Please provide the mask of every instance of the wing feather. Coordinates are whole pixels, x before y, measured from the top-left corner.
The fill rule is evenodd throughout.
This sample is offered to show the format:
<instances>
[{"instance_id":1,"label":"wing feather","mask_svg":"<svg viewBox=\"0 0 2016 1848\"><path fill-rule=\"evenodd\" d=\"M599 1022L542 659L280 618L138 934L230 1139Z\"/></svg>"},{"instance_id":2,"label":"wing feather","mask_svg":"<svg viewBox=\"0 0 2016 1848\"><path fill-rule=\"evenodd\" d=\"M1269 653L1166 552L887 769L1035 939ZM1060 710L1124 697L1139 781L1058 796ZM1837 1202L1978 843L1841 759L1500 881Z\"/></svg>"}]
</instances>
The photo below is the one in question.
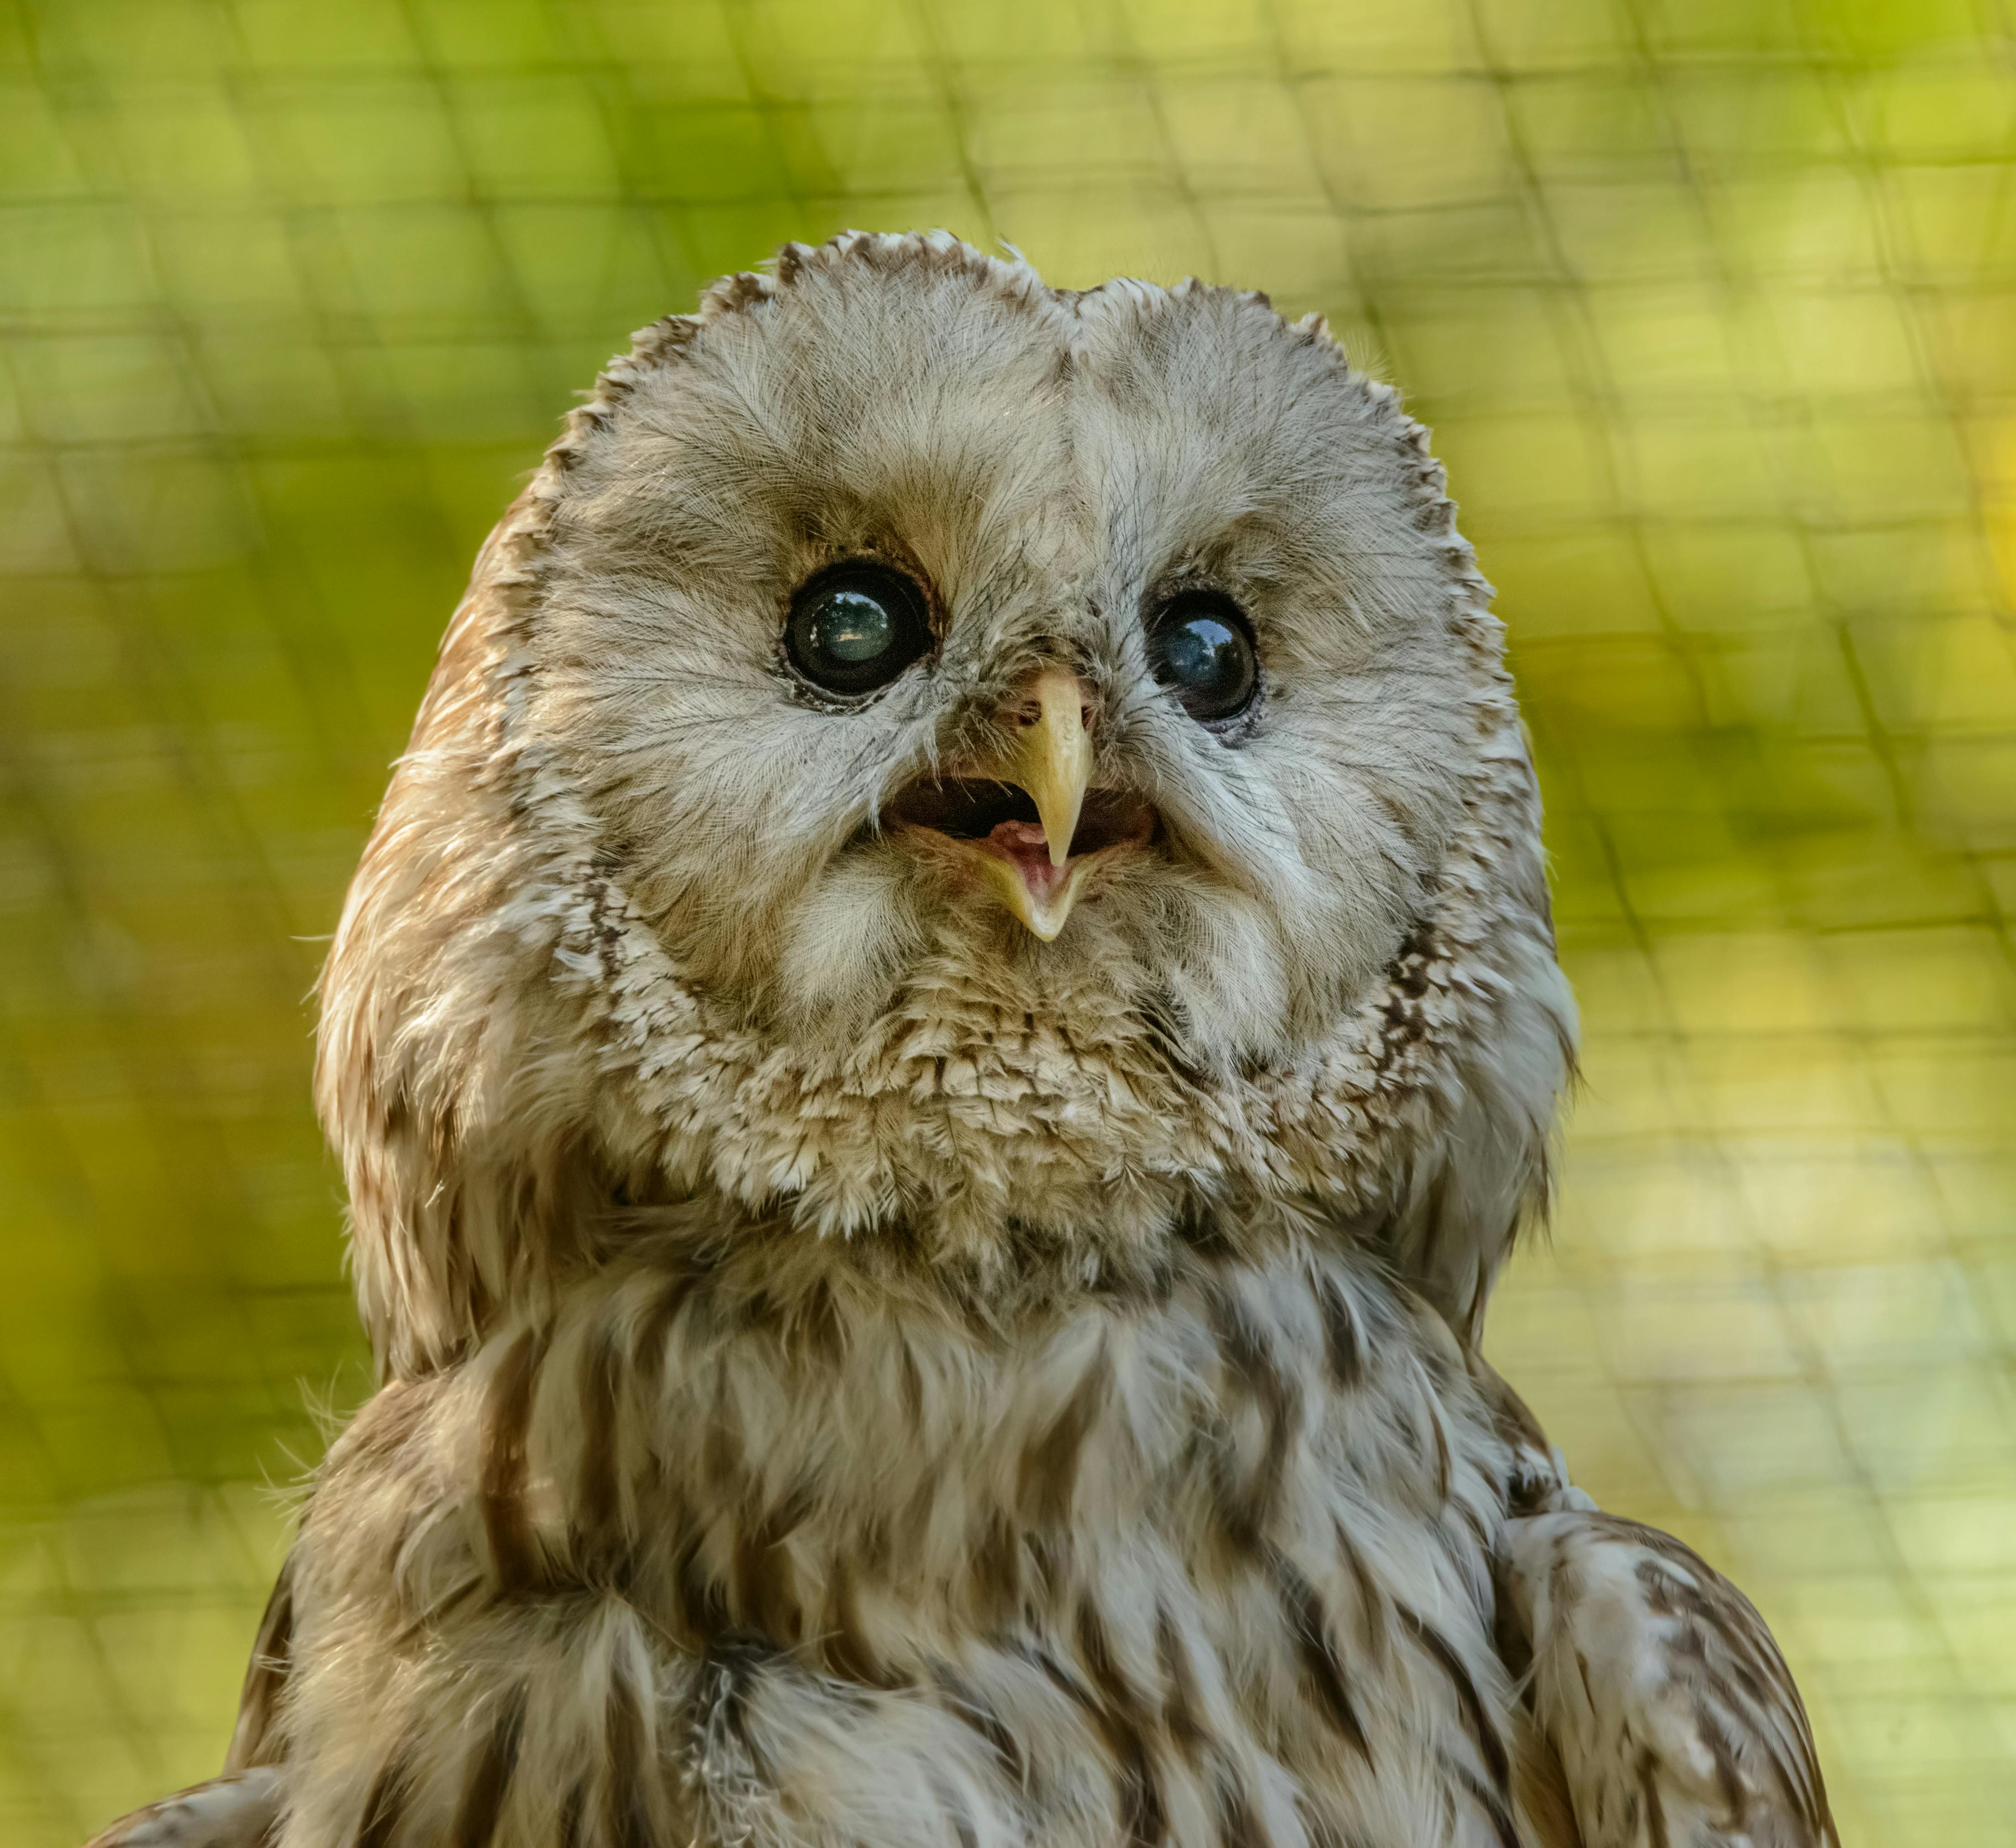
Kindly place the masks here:
<instances>
[{"instance_id":1,"label":"wing feather","mask_svg":"<svg viewBox=\"0 0 2016 1848\"><path fill-rule=\"evenodd\" d=\"M239 1709L223 1767L229 1774L277 1762L281 1753L279 1722L279 1709L291 1666L293 1620L292 1554L283 1564L256 1636L242 1685Z\"/></svg>"},{"instance_id":2,"label":"wing feather","mask_svg":"<svg viewBox=\"0 0 2016 1848\"><path fill-rule=\"evenodd\" d=\"M277 1817L280 1796L280 1774L275 1767L265 1767L226 1775L184 1791L125 1816L94 1837L85 1848L262 1848Z\"/></svg>"},{"instance_id":3,"label":"wing feather","mask_svg":"<svg viewBox=\"0 0 2016 1848\"><path fill-rule=\"evenodd\" d=\"M1839 1848L1805 1713L1788 1670L1764 1622L1744 1597L1679 1541L1651 1529L1586 1508L1555 1508L1507 1522L1500 1558L1501 1646L1525 1677L1536 1727L1558 1758L1583 1843L1595 1848Z\"/></svg>"}]
</instances>

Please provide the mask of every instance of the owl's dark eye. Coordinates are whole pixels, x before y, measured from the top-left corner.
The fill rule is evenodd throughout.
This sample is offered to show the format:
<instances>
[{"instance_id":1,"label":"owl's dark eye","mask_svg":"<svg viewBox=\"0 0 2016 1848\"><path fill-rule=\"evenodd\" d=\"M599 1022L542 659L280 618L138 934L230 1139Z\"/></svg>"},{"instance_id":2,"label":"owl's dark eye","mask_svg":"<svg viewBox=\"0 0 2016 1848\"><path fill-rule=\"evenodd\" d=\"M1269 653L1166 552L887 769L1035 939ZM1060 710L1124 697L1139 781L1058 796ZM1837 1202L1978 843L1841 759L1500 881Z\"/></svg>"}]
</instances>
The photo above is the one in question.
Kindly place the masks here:
<instances>
[{"instance_id":1,"label":"owl's dark eye","mask_svg":"<svg viewBox=\"0 0 2016 1848\"><path fill-rule=\"evenodd\" d=\"M826 691L852 695L866 693L888 683L931 647L931 636L923 596L913 581L895 570L869 561L851 561L819 573L802 586L794 599L785 632L785 648L793 666L805 679Z\"/></svg>"},{"instance_id":2,"label":"owl's dark eye","mask_svg":"<svg viewBox=\"0 0 2016 1848\"><path fill-rule=\"evenodd\" d=\"M1215 591L1195 590L1179 593L1154 614L1147 636L1149 660L1157 679L1175 693L1191 716L1204 722L1233 718L1250 707L1258 687L1259 675L1251 636L1245 620L1230 599Z\"/></svg>"}]
</instances>

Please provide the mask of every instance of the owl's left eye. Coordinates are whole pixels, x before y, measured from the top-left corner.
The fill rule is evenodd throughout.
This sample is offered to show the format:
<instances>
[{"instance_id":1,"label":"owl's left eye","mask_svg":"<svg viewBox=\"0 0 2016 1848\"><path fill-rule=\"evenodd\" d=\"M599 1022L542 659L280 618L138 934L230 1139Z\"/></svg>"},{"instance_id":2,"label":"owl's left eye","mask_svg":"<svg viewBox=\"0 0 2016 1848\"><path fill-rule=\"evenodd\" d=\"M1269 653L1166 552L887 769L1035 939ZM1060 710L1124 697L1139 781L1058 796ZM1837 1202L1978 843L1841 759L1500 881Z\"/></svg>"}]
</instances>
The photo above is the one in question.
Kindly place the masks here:
<instances>
[{"instance_id":1,"label":"owl's left eye","mask_svg":"<svg viewBox=\"0 0 2016 1848\"><path fill-rule=\"evenodd\" d=\"M1208 724L1233 719L1249 708L1258 690L1259 672L1251 632L1244 616L1230 599L1213 590L1181 591L1156 612L1150 622L1147 640L1150 665L1157 679L1174 693L1192 717Z\"/></svg>"},{"instance_id":2,"label":"owl's left eye","mask_svg":"<svg viewBox=\"0 0 2016 1848\"><path fill-rule=\"evenodd\" d=\"M871 561L855 560L832 567L808 581L794 598L785 634L786 653L796 671L812 684L830 692L852 695L867 693L886 685L931 648L931 637L923 598L916 585L900 572Z\"/></svg>"}]
</instances>

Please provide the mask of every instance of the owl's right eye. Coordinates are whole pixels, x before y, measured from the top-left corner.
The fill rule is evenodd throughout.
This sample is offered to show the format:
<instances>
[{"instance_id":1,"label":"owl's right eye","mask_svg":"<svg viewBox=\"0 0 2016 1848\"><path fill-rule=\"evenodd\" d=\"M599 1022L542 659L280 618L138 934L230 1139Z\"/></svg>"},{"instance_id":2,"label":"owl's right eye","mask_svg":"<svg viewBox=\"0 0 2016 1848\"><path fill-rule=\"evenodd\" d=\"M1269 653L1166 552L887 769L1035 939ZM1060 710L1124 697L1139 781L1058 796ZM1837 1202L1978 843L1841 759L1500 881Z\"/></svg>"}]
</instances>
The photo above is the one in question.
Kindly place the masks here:
<instances>
[{"instance_id":1,"label":"owl's right eye","mask_svg":"<svg viewBox=\"0 0 2016 1848\"><path fill-rule=\"evenodd\" d=\"M855 560L831 567L809 579L794 596L785 632L785 650L793 668L806 680L826 691L847 695L862 695L885 686L930 649L932 639L923 596L916 584L902 573L872 561Z\"/></svg>"}]
</instances>

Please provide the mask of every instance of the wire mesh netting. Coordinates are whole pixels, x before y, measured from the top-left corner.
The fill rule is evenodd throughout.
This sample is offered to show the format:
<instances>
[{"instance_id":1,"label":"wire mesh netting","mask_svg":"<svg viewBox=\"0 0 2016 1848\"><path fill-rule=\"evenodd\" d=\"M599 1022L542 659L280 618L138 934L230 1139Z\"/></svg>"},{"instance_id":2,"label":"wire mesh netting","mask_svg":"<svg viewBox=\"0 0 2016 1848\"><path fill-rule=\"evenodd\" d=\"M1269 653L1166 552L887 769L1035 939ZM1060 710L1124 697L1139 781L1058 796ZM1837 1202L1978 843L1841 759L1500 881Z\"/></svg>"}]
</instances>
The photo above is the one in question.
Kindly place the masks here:
<instances>
[{"instance_id":1,"label":"wire mesh netting","mask_svg":"<svg viewBox=\"0 0 2016 1848\"><path fill-rule=\"evenodd\" d=\"M1586 1069L1556 1238L1514 1264L1489 1342L1600 1500L1679 1533L1739 1580L1773 1622L1805 1688L1846 1839L1873 1844L1999 1843L2016 1810L2016 57L2002 0L51 0L0 15L0 1837L48 1848L216 1765L286 1514L272 1491L319 1450L308 1397L354 1405L367 1381L340 1263L340 1200L308 1109L308 985L469 558L578 390L628 332L792 237L935 225L1018 247L1056 283L1198 273L1327 312L1359 361L1402 384L1435 434L1506 619L1547 791L1564 955L1586 1012Z\"/></svg>"}]
</instances>

